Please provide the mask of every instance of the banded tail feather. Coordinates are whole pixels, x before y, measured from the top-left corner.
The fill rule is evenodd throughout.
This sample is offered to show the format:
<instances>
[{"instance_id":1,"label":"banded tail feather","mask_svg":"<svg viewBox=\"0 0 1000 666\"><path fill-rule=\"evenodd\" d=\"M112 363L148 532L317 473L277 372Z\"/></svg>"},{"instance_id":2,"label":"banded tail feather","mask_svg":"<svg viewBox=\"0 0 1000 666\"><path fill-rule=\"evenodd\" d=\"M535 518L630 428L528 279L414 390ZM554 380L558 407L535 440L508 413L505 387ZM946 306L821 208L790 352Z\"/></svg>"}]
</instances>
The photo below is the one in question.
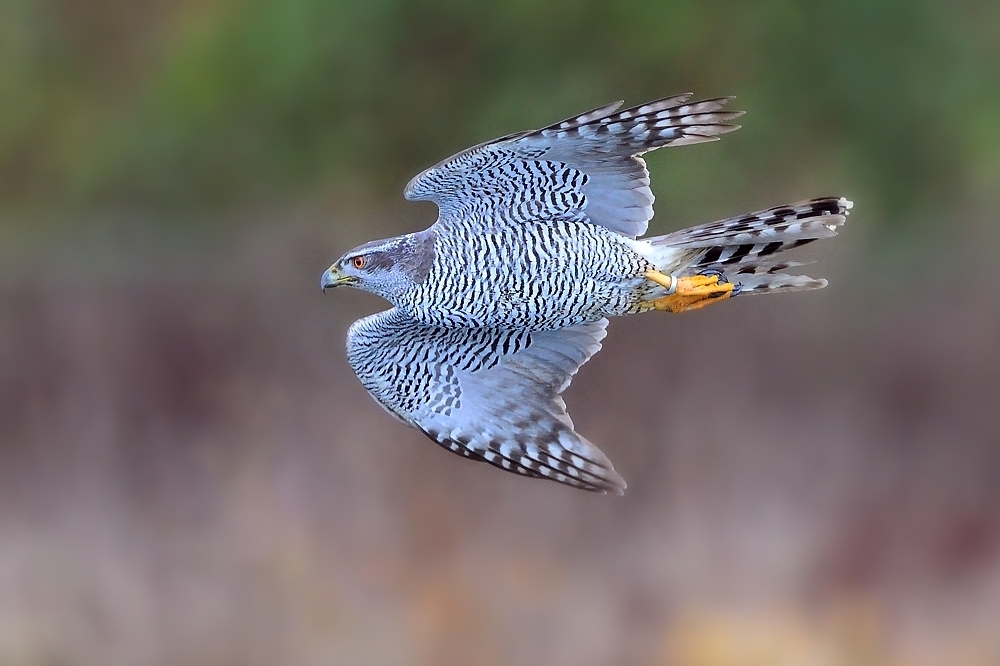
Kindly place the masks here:
<instances>
[{"instance_id":1,"label":"banded tail feather","mask_svg":"<svg viewBox=\"0 0 1000 666\"><path fill-rule=\"evenodd\" d=\"M845 223L853 203L845 198L826 197L814 199L768 209L697 226L646 240L653 249L653 256L664 263L656 263L659 270L681 277L707 271L719 271L735 284L741 284L740 293L759 293L816 289L827 286L827 280L783 273L787 269L804 265L800 262L773 259L773 255L805 245L819 239L835 236L839 227Z\"/></svg>"}]
</instances>

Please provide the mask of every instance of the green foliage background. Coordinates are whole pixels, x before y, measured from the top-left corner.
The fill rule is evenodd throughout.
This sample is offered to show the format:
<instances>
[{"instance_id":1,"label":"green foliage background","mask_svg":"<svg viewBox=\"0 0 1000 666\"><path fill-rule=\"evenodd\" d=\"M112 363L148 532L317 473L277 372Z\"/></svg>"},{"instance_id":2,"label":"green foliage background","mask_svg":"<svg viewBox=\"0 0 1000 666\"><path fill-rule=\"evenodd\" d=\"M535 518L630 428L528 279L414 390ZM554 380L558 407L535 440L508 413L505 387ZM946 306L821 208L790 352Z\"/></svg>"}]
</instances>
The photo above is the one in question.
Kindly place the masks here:
<instances>
[{"instance_id":1,"label":"green foliage background","mask_svg":"<svg viewBox=\"0 0 1000 666\"><path fill-rule=\"evenodd\" d=\"M654 187L669 208L721 214L798 197L845 192L864 202L867 218L888 228L909 229L939 218L954 206L993 199L1000 179L1000 5L989 0L943 3L930 0L713 1L603 1L257 0L237 1L5 0L0 6L0 209L24 211L137 207L159 210L215 209L316 198L329 205L397 203L402 185L412 173L471 143L555 120L620 97L632 104L688 89L704 96L734 94L747 113L742 131L717 145L652 156Z\"/></svg>"}]
</instances>

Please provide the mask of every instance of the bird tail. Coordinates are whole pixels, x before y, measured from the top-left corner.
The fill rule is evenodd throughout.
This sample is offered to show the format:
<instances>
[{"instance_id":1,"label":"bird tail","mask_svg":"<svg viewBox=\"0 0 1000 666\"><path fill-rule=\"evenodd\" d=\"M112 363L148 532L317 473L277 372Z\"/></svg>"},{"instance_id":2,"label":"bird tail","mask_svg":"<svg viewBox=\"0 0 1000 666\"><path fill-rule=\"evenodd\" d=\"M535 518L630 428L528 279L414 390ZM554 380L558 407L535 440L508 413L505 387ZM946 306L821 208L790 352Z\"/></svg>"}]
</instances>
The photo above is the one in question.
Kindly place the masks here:
<instances>
[{"instance_id":1,"label":"bird tail","mask_svg":"<svg viewBox=\"0 0 1000 666\"><path fill-rule=\"evenodd\" d=\"M721 272L732 283L741 285L741 293L761 293L825 288L827 280L785 273L786 269L804 265L800 262L773 259L774 254L805 245L818 239L835 236L839 227L844 224L854 203L842 198L819 198L778 207L693 227L661 236L644 239L644 253L661 272L680 277L711 271Z\"/></svg>"}]
</instances>

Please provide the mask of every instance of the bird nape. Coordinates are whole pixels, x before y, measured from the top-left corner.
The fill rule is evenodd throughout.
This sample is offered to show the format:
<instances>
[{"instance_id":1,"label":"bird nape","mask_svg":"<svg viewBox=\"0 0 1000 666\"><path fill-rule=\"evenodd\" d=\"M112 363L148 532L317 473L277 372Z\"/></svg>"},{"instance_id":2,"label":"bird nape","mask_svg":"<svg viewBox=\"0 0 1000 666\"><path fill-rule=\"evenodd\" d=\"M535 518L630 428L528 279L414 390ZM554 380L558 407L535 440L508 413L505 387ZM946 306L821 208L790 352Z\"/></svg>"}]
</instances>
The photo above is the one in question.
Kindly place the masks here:
<instances>
[{"instance_id":1,"label":"bird nape","mask_svg":"<svg viewBox=\"0 0 1000 666\"><path fill-rule=\"evenodd\" d=\"M838 232L853 204L841 197L811 199L641 240L653 212L649 176L641 154L661 147L714 141L740 127L730 122L743 114L725 108L732 98L724 97L689 103L689 93L619 111L621 101L537 130L517 133L467 149L422 172L405 187L406 199L434 201L440 209L437 222L424 231L365 244L345 254L322 275L321 287L351 286L383 296L394 307L355 322L348 332L347 353L352 368L372 397L392 414L451 451L514 472L601 493L622 493L627 485L601 450L575 431L561 396L577 370L601 348L609 318L649 311L686 312L741 295L822 288L827 281L784 272L801 264L774 256Z\"/></svg>"}]
</instances>

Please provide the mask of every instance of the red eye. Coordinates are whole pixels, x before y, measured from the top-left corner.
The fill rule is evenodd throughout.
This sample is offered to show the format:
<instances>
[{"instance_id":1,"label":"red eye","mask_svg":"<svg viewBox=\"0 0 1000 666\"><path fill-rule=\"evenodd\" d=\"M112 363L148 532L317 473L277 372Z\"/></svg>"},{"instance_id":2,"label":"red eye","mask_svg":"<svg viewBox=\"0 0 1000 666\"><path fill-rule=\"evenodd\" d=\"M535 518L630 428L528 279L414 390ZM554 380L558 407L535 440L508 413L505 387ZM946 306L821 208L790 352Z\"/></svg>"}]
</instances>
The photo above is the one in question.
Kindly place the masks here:
<instances>
[{"instance_id":1,"label":"red eye","mask_svg":"<svg viewBox=\"0 0 1000 666\"><path fill-rule=\"evenodd\" d=\"M352 261L353 266L357 269L361 269L365 267L366 261L364 256L355 256Z\"/></svg>"}]
</instances>

